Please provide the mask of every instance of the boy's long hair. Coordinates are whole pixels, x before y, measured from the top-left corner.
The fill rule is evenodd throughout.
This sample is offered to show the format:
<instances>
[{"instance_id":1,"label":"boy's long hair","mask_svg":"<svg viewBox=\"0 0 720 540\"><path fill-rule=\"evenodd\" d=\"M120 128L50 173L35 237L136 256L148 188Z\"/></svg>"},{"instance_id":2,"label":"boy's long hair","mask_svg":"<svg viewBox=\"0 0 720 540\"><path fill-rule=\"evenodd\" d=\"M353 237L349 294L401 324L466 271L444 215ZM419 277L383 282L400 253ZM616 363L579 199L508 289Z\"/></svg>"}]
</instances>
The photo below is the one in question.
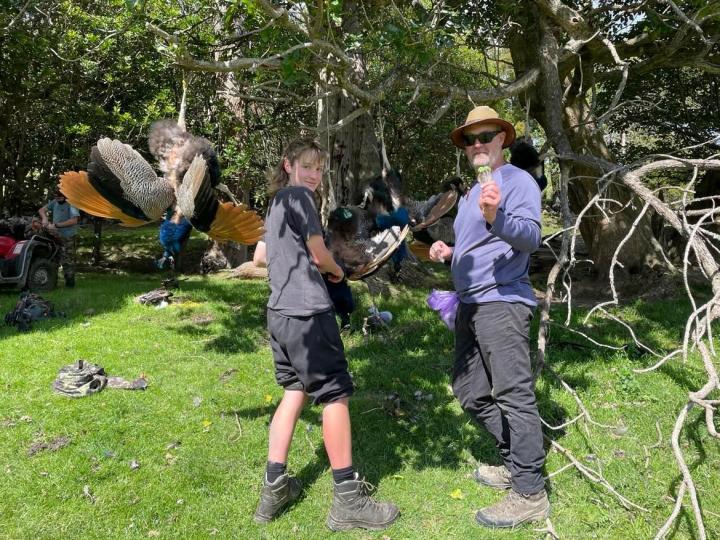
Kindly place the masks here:
<instances>
[{"instance_id":1,"label":"boy's long hair","mask_svg":"<svg viewBox=\"0 0 720 540\"><path fill-rule=\"evenodd\" d=\"M327 161L328 155L327 151L315 140L311 138L301 138L290 142L285 149L277 165L268 172L268 196L271 200L279 190L288 185L289 181L289 177L284 167L284 162L286 158L292 165L298 159L306 153L311 153L314 159L323 161Z\"/></svg>"}]
</instances>

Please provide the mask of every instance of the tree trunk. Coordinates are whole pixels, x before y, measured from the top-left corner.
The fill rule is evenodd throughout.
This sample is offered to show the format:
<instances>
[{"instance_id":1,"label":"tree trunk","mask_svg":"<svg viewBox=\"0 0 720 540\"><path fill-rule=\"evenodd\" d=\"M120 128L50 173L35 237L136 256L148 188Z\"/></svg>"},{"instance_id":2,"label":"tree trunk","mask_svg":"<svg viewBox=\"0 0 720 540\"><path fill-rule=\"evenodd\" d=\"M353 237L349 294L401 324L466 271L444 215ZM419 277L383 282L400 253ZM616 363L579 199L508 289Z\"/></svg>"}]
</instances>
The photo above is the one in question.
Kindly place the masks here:
<instances>
[{"instance_id":1,"label":"tree trunk","mask_svg":"<svg viewBox=\"0 0 720 540\"><path fill-rule=\"evenodd\" d=\"M593 261L599 273L606 274L609 269L615 250L620 242L628 233L643 206L637 199L633 199L629 189L623 185L612 182L601 196L611 202L598 204L604 211L596 206L587 212L580 225L580 231ZM569 100L565 108L564 122L566 126L583 125L577 129L568 130L571 146L576 154L587 153L614 161L599 132L592 132L596 124L588 109L584 96L582 100ZM636 225L635 231L625 244L618 258L628 272L635 273L647 266L654 266L662 261L655 252L650 212L645 214ZM577 164L571 167L572 174L575 178L568 187L570 209L576 214L581 211L598 192L597 171Z\"/></svg>"},{"instance_id":2,"label":"tree trunk","mask_svg":"<svg viewBox=\"0 0 720 540\"><path fill-rule=\"evenodd\" d=\"M574 79L571 73L560 73L558 67L559 53L557 39L553 33L554 27L534 5L529 5L527 12L528 19L522 30L511 41L510 48L517 78L533 67L540 66L541 74L535 86L528 96L530 103L530 115L540 123L558 155L572 153L580 155L589 154L613 161L613 157L604 142L593 112L588 105L586 92L593 84L589 61L579 62L587 68L580 77L580 67L576 68ZM631 192L623 185L611 183L601 197L606 200L587 211L580 224L580 231L596 270L601 275L607 274L617 246L630 229L643 206L632 200ZM633 235L623 248L619 259L627 271L635 272L648 265L652 266L661 259L656 252L650 217L647 213L639 222ZM572 212L578 215L598 192L599 170L572 162L570 166L571 178L568 188L569 205Z\"/></svg>"},{"instance_id":3,"label":"tree trunk","mask_svg":"<svg viewBox=\"0 0 720 540\"><path fill-rule=\"evenodd\" d=\"M240 91L237 79L234 73L217 74L219 80L218 91L218 97L224 101L228 109L243 128L242 132L238 130L233 136L241 140L247 136L246 128L244 103L238 96ZM248 246L232 241L220 242L222 243L213 242L206 255L215 248L219 249L231 268L239 266L248 260ZM246 204L250 203L249 192L245 189L240 196L234 189L237 183L234 179L223 178L223 182L232 190L234 196L242 200ZM217 60L220 53L216 53ZM218 26L222 23L218 21Z\"/></svg>"},{"instance_id":4,"label":"tree trunk","mask_svg":"<svg viewBox=\"0 0 720 540\"><path fill-rule=\"evenodd\" d=\"M228 108L243 127L243 131L238 131L232 136L241 140L247 136L245 118L245 111L242 100L237 97L239 90L236 77L233 73L217 75L221 79L222 89L219 93ZM231 268L235 268L248 260L248 246L232 241L228 241L218 244L219 248L225 256ZM250 199L248 190L243 190L241 195L234 189L239 183L234 179L224 178L223 180L233 192L233 195L248 206Z\"/></svg>"},{"instance_id":5,"label":"tree trunk","mask_svg":"<svg viewBox=\"0 0 720 540\"><path fill-rule=\"evenodd\" d=\"M339 121L359 107L353 99L341 91L334 95L324 99L319 106L319 125L321 130L320 141L328 150L330 157L327 175L323 182L322 203L321 213L324 221L335 207L356 204L361 200L362 186L381 174L382 164L378 149L378 143L370 113L363 114L346 127L329 134L326 127Z\"/></svg>"},{"instance_id":6,"label":"tree trunk","mask_svg":"<svg viewBox=\"0 0 720 540\"><path fill-rule=\"evenodd\" d=\"M324 223L331 211L339 206L356 204L360 201L363 185L380 175L382 168L382 162L372 116L368 113L363 114L342 128L330 132L327 126L332 126L363 105L343 90L338 91L318 101L318 116L319 140L330 154L329 171L323 183L321 214ZM356 2L344 2L344 13L350 15L343 22L343 32L350 33L359 25L355 17L360 9ZM363 80L368 75L364 59L360 54L351 55L355 62L353 69L356 79ZM318 94L328 91L327 84L332 85L335 81L329 80L327 72L320 72L320 79L323 84L318 85Z\"/></svg>"}]
</instances>

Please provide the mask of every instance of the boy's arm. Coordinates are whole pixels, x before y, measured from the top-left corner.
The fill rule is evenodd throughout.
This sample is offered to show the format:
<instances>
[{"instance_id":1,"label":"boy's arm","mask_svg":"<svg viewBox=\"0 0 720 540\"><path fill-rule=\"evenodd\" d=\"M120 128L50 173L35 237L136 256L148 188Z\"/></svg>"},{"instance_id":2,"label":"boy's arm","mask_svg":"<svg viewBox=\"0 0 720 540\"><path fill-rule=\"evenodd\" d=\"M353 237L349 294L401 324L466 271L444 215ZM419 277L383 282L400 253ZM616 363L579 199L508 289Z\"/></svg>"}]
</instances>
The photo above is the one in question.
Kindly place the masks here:
<instances>
[{"instance_id":1,"label":"boy's arm","mask_svg":"<svg viewBox=\"0 0 720 540\"><path fill-rule=\"evenodd\" d=\"M326 273L330 274L329 279L333 282L338 282L342 280L344 276L344 272L335 261L331 253L327 248L321 235L311 235L306 242L309 251L313 262L317 266L321 273Z\"/></svg>"},{"instance_id":2,"label":"boy's arm","mask_svg":"<svg viewBox=\"0 0 720 540\"><path fill-rule=\"evenodd\" d=\"M266 246L265 242L261 240L257 244L254 253L253 258L253 262L255 266L260 267L267 267Z\"/></svg>"},{"instance_id":3,"label":"boy's arm","mask_svg":"<svg viewBox=\"0 0 720 540\"><path fill-rule=\"evenodd\" d=\"M322 274L328 274L328 280L335 283L341 281L344 277L344 272L335 261L332 255L326 246L322 234L322 229L312 196L312 192L307 188L291 190L287 200L288 207L287 219L293 229L304 238L311 259Z\"/></svg>"}]
</instances>

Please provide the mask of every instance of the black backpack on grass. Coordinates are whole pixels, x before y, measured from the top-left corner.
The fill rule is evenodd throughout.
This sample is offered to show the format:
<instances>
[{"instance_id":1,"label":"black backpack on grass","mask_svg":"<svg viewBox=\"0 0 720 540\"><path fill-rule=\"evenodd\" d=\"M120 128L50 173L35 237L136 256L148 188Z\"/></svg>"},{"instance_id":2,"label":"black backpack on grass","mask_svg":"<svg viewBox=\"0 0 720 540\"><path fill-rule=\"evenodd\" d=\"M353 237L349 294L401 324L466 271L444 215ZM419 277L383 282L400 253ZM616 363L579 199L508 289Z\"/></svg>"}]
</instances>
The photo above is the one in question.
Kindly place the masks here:
<instances>
[{"instance_id":1,"label":"black backpack on grass","mask_svg":"<svg viewBox=\"0 0 720 540\"><path fill-rule=\"evenodd\" d=\"M32 322L58 316L62 316L62 313L55 312L53 304L49 301L36 294L28 292L22 292L20 297L13 310L6 314L5 319L6 325L13 326L17 326L19 331L30 331Z\"/></svg>"}]
</instances>

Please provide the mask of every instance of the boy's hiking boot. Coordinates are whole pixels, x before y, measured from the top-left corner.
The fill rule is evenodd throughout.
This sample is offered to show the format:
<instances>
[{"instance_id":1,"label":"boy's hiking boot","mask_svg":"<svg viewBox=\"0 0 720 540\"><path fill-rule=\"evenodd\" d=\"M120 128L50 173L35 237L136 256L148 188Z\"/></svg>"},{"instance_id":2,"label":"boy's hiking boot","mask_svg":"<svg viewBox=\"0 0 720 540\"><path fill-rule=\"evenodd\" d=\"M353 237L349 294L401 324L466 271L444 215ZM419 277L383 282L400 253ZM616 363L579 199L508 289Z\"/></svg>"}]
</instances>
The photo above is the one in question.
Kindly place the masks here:
<instances>
[{"instance_id":1,"label":"boy's hiking boot","mask_svg":"<svg viewBox=\"0 0 720 540\"><path fill-rule=\"evenodd\" d=\"M267 478L265 476L258 506L254 515L254 520L258 523L267 523L276 517L282 509L297 498L302 490L300 482L296 478L290 477L287 473L280 476L271 484L267 482Z\"/></svg>"},{"instance_id":2,"label":"boy's hiking boot","mask_svg":"<svg viewBox=\"0 0 720 540\"><path fill-rule=\"evenodd\" d=\"M481 464L473 471L473 477L478 483L501 490L505 490L511 488L511 472L504 466L496 466Z\"/></svg>"},{"instance_id":3,"label":"boy's hiking boot","mask_svg":"<svg viewBox=\"0 0 720 540\"><path fill-rule=\"evenodd\" d=\"M479 524L492 528L514 528L526 522L544 520L550 516L550 504L545 489L534 495L523 495L511 490L506 497L497 503L477 511L475 518Z\"/></svg>"},{"instance_id":4,"label":"boy's hiking boot","mask_svg":"<svg viewBox=\"0 0 720 540\"><path fill-rule=\"evenodd\" d=\"M328 527L334 531L339 531L360 528L374 530L380 530L387 527L396 520L399 515L399 510L394 504L387 502L378 502L369 496L368 492L371 487L364 479L360 479L357 472L354 479L334 484L334 493L333 502L327 522Z\"/></svg>"}]
</instances>

